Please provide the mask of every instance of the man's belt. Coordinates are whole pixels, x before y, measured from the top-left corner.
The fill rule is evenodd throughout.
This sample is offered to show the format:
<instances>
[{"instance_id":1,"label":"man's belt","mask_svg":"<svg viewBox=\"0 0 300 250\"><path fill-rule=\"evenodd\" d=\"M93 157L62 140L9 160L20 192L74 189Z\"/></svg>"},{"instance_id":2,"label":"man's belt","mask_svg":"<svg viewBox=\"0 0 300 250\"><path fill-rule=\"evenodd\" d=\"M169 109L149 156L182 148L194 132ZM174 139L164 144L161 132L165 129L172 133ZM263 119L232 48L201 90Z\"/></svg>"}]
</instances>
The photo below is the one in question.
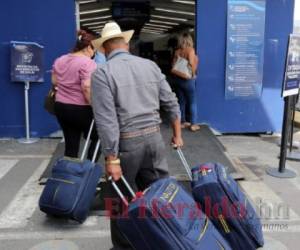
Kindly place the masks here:
<instances>
[{"instance_id":1,"label":"man's belt","mask_svg":"<svg viewBox=\"0 0 300 250\"><path fill-rule=\"evenodd\" d=\"M161 131L159 126L152 126L154 127L149 127L144 129L136 130L138 131L129 132L125 132L120 134L120 138L123 139L133 138L136 137L144 135L150 134Z\"/></svg>"}]
</instances>

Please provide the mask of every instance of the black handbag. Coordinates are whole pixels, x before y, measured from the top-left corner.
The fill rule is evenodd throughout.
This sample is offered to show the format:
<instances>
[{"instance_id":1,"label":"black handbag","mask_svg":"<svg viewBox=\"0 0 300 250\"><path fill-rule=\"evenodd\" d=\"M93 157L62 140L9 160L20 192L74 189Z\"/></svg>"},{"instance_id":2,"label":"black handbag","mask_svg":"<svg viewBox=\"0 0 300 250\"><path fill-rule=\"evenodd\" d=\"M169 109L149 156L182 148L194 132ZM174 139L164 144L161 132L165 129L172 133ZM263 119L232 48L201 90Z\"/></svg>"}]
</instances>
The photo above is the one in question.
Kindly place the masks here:
<instances>
[{"instance_id":1,"label":"black handbag","mask_svg":"<svg viewBox=\"0 0 300 250\"><path fill-rule=\"evenodd\" d=\"M55 106L55 97L56 91L54 87L52 87L45 98L44 105L44 107L50 114L55 115L54 104Z\"/></svg>"}]
</instances>

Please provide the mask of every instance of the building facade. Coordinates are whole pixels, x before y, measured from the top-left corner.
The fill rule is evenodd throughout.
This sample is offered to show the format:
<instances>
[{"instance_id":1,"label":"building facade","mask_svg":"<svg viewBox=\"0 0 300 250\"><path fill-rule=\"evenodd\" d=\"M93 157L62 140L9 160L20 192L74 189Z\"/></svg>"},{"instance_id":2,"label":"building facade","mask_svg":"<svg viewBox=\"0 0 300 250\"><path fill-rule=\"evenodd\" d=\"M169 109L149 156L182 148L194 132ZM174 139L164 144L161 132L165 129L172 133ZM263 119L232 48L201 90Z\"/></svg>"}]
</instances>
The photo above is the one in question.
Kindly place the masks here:
<instances>
[{"instance_id":1,"label":"building facade","mask_svg":"<svg viewBox=\"0 0 300 250\"><path fill-rule=\"evenodd\" d=\"M262 89L261 93L257 98L251 99L238 98L229 100L225 98L227 40L228 10L228 2L233 0L196 0L196 36L197 52L200 58L200 62L197 80L198 114L198 122L206 123L215 129L223 133L277 132L281 130L283 111L283 101L281 97L281 89L283 78L288 35L293 31L293 20L294 0L270 0L248 1L253 2L265 1L264 48L263 60ZM31 0L25 1L12 0L0 2L0 21L2 28L0 39L0 91L1 95L0 102L1 111L0 122L0 137L21 137L25 135L24 88L24 83L10 82L10 41L29 41L36 42L44 46L45 62L44 83L31 83L29 98L30 102L30 113L31 135L39 137L47 136L59 128L55 118L46 112L43 107L44 99L51 85L50 81L51 67L54 59L60 55L69 52L75 40L76 28L75 0L57 0L45 1Z\"/></svg>"}]
</instances>

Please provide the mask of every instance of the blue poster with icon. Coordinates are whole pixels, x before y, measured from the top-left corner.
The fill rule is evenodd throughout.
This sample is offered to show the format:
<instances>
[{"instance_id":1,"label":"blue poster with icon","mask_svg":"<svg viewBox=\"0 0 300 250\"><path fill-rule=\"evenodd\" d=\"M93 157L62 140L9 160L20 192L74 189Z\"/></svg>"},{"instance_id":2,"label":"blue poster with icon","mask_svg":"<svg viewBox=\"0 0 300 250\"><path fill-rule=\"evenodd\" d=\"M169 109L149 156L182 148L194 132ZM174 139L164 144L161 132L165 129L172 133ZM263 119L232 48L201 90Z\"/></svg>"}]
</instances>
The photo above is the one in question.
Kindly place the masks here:
<instances>
[{"instance_id":1,"label":"blue poster with icon","mask_svg":"<svg viewBox=\"0 0 300 250\"><path fill-rule=\"evenodd\" d=\"M264 55L265 14L266 8L266 0L228 0L227 31L226 71L225 90L225 99L251 99L260 98L262 91Z\"/></svg>"},{"instance_id":2,"label":"blue poster with icon","mask_svg":"<svg viewBox=\"0 0 300 250\"><path fill-rule=\"evenodd\" d=\"M16 82L44 82L44 47L37 43L31 42L27 42L11 41L11 81Z\"/></svg>"}]
</instances>

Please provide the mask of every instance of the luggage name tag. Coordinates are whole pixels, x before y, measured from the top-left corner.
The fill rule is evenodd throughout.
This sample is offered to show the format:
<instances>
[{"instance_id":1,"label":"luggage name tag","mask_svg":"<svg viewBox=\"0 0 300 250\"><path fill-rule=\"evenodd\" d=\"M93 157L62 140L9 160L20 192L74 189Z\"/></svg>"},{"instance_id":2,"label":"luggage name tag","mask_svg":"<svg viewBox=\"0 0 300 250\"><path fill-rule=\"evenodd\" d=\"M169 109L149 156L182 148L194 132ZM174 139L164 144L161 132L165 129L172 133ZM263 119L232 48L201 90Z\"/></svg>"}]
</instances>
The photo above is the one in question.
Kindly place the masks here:
<instances>
[{"instance_id":1,"label":"luggage name tag","mask_svg":"<svg viewBox=\"0 0 300 250\"><path fill-rule=\"evenodd\" d=\"M132 202L136 201L136 200L144 197L146 193L150 190L151 187L146 188L144 191L139 191L135 193L135 196L132 200Z\"/></svg>"},{"instance_id":2,"label":"luggage name tag","mask_svg":"<svg viewBox=\"0 0 300 250\"><path fill-rule=\"evenodd\" d=\"M201 176L206 176L208 172L209 173L213 171L212 170L211 168L206 166L202 166L201 168L200 166L199 172L203 175Z\"/></svg>"},{"instance_id":3,"label":"luggage name tag","mask_svg":"<svg viewBox=\"0 0 300 250\"><path fill-rule=\"evenodd\" d=\"M136 200L141 198L144 197L145 192L146 190L144 192L140 191L139 191L135 193L135 197L133 198L131 202L135 202Z\"/></svg>"},{"instance_id":4,"label":"luggage name tag","mask_svg":"<svg viewBox=\"0 0 300 250\"><path fill-rule=\"evenodd\" d=\"M179 187L174 183L170 183L166 188L162 195L161 194L160 199L164 200L170 203L171 202L172 202L179 190Z\"/></svg>"}]
</instances>

